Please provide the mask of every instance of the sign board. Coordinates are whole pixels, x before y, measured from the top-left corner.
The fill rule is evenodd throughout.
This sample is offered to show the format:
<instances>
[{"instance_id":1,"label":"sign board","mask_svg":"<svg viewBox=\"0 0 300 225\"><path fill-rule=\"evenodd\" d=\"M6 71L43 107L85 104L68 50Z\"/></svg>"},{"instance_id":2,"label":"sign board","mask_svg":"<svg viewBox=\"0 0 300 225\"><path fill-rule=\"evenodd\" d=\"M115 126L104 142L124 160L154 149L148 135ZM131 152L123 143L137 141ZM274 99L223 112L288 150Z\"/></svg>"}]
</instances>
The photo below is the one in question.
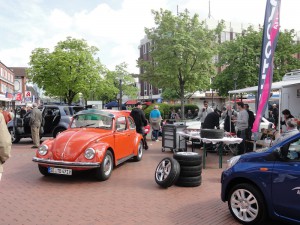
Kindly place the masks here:
<instances>
[{"instance_id":1,"label":"sign board","mask_svg":"<svg viewBox=\"0 0 300 225\"><path fill-rule=\"evenodd\" d=\"M25 91L25 98L30 98L31 96L31 91Z\"/></svg>"}]
</instances>

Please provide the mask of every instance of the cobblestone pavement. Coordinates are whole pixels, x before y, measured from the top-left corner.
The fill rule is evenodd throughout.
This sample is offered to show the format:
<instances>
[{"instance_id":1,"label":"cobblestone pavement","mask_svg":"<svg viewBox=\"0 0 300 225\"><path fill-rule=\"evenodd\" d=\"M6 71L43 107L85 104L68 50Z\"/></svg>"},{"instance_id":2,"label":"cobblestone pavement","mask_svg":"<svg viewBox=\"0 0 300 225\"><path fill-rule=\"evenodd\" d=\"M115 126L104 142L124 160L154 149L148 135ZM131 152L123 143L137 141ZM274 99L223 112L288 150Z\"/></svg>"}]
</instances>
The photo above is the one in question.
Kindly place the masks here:
<instances>
[{"instance_id":1,"label":"cobblestone pavement","mask_svg":"<svg viewBox=\"0 0 300 225\"><path fill-rule=\"evenodd\" d=\"M13 144L12 158L8 160L4 167L4 172L0 186L1 211L0 209L1 225L38 224L60 224L65 225L69 224L92 225L96 224L111 225L135 225L170 224L199 225L238 224L230 214L226 204L220 200L220 176L223 169L218 169L218 159L215 153L208 153L207 162L207 167L202 174L202 183L201 187L187 188L173 186L167 189L162 189L155 183L154 174L157 165L163 157L172 156L171 151L161 152L161 142L149 142L150 149L146 152L141 162L127 162L114 169L111 178L104 182L97 182L89 173L83 172L70 176L59 176L43 177L39 172L36 164L31 161L35 153L31 148L30 139L24 139L18 144ZM225 156L222 161L226 162L229 156ZM277 224L273 222L269 224Z\"/></svg>"}]
</instances>

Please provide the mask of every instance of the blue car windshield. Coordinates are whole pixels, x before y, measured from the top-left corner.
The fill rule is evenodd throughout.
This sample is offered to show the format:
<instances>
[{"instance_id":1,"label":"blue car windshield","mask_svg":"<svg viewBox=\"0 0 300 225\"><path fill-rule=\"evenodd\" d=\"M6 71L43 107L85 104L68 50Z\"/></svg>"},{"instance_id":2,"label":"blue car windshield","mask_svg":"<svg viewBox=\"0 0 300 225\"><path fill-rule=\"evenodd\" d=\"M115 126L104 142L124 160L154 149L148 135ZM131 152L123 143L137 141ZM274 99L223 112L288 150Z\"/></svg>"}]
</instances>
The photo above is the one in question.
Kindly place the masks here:
<instances>
[{"instance_id":1,"label":"blue car windshield","mask_svg":"<svg viewBox=\"0 0 300 225\"><path fill-rule=\"evenodd\" d=\"M82 114L74 116L74 119L71 124L71 128L79 128L88 127L95 128L108 129L112 129L112 118L104 115L96 114Z\"/></svg>"}]
</instances>

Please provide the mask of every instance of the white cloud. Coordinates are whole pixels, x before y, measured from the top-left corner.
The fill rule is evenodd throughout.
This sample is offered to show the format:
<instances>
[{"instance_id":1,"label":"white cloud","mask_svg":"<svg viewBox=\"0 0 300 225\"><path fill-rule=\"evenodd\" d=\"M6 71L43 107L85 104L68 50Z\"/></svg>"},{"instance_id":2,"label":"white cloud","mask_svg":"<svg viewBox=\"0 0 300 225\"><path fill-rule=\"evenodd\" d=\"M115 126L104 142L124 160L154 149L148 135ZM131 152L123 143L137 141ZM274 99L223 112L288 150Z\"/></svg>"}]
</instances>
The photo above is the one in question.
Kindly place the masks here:
<instances>
[{"instance_id":1,"label":"white cloud","mask_svg":"<svg viewBox=\"0 0 300 225\"><path fill-rule=\"evenodd\" d=\"M94 4L94 8L86 8L84 1L74 1L78 4L75 11L68 10L71 6L64 8L59 0L52 0L51 3L45 0L11 1L0 0L0 3L3 7L5 13L1 13L0 18L3 22L0 26L2 35L0 45L0 59L6 66L26 66L29 61L29 57L33 49L40 47L52 49L58 42L64 40L67 36L86 39L89 45L94 45L100 49L100 61L110 69L114 69L115 65L124 62L128 63L128 71L138 73L138 68L136 68L136 61L139 56L139 48L140 41L144 36L144 27L153 27L154 21L151 9L159 10L161 8L171 10L175 15L177 4L180 13L186 8L192 13L198 13L201 19L207 18L208 14L208 0L203 1L195 0L122 0L117 7L113 6L111 2L105 3L101 3L95 0L90 0L89 5ZM223 19L235 22L251 23L256 25L263 23L265 6L266 1L258 0L250 0L246 1L236 0L210 0L211 4L211 14L214 19L218 20ZM288 1L282 1L281 10L281 21L282 27L300 29L298 8L299 10L300 0L290 0Z\"/></svg>"}]
</instances>

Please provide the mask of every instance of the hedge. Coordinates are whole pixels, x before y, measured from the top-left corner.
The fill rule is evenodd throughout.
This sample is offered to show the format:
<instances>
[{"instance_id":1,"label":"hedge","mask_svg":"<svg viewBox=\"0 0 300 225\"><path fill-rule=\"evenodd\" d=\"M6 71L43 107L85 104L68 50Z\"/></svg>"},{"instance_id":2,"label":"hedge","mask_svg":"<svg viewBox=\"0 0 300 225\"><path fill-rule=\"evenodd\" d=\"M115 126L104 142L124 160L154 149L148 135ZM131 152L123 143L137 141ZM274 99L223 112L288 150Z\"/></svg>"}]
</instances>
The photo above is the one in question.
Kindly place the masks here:
<instances>
[{"instance_id":1,"label":"hedge","mask_svg":"<svg viewBox=\"0 0 300 225\"><path fill-rule=\"evenodd\" d=\"M178 109L181 109L181 105L177 104L176 105L172 105L164 103L156 104L155 103L145 107L144 110L145 115L148 120L149 118L150 112L153 110L155 105L158 105L163 119L168 119L172 109L176 109L175 110L177 113ZM195 109L199 109L197 105L190 104L186 104L185 107L185 114L187 114L187 111L190 109L194 114Z\"/></svg>"}]
</instances>

